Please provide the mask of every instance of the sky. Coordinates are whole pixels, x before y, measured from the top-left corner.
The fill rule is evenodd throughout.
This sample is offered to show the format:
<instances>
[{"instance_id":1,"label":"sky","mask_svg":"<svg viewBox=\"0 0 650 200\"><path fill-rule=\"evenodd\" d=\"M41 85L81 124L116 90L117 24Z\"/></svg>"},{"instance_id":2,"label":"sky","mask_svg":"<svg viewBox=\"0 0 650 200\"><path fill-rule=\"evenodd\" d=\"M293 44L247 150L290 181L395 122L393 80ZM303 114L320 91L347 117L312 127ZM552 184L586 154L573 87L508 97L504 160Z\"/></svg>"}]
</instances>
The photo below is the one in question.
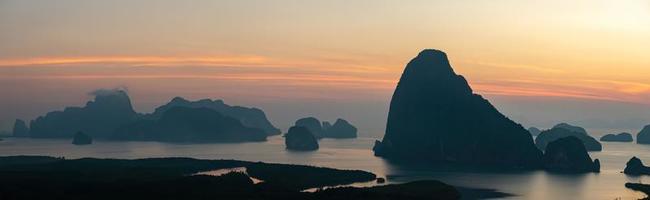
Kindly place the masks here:
<instances>
[{"instance_id":1,"label":"sky","mask_svg":"<svg viewBox=\"0 0 650 200\"><path fill-rule=\"evenodd\" d=\"M163 0L149 1L113 0L0 0L0 130L10 131L15 118L30 120L49 111L60 110L67 106L80 106L92 98L88 93L100 88L126 88L138 112L149 112L177 95L195 100L204 98L223 99L228 103L262 108L276 126L285 129L298 117L313 116L329 121L342 116L360 127L362 134L381 135L384 129L390 98L405 64L421 50L430 48L443 50L447 53L456 72L465 76L475 91L483 95L505 114L522 125L547 128L558 122L569 122L592 129L637 131L650 120L650 0L576 0L572 1L472 0L441 1L427 0L394 1L390 0L332 0L324 1L302 0L197 0L179 1Z\"/></svg>"}]
</instances>

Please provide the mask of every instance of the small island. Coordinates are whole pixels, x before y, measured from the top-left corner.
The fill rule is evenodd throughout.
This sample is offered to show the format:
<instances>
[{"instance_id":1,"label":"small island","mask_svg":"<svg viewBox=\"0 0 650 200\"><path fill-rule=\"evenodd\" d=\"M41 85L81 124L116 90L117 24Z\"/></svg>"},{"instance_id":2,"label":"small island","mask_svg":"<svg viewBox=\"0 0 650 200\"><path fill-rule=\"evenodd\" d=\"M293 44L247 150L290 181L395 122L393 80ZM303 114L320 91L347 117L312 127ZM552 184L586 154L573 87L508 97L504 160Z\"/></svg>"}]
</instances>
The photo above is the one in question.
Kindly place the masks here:
<instances>
[{"instance_id":1,"label":"small island","mask_svg":"<svg viewBox=\"0 0 650 200\"><path fill-rule=\"evenodd\" d=\"M626 167L624 170L624 174L631 175L650 175L650 167L645 166L639 158L635 157L633 157L626 163Z\"/></svg>"},{"instance_id":2,"label":"small island","mask_svg":"<svg viewBox=\"0 0 650 200\"><path fill-rule=\"evenodd\" d=\"M92 144L93 140L92 140L91 136L88 135L82 132L77 132L74 136L72 142L72 144L77 145L87 145Z\"/></svg>"},{"instance_id":3,"label":"small island","mask_svg":"<svg viewBox=\"0 0 650 200\"><path fill-rule=\"evenodd\" d=\"M573 136L562 138L552 142L547 145L543 159L545 169L550 171L566 173L575 173L596 172L600 172L600 163L598 159L592 161L582 141Z\"/></svg>"},{"instance_id":4,"label":"small island","mask_svg":"<svg viewBox=\"0 0 650 200\"><path fill-rule=\"evenodd\" d=\"M633 142L633 138L632 134L624 132L625 133L613 134L608 134L600 138L600 141L609 142Z\"/></svg>"},{"instance_id":5,"label":"small island","mask_svg":"<svg viewBox=\"0 0 650 200\"><path fill-rule=\"evenodd\" d=\"M330 122L326 121L321 122L320 120L314 117L306 117L299 119L295 122L295 126L299 126L307 128L317 139L326 138L344 139L347 138L356 138L358 129L346 120L339 118L332 125Z\"/></svg>"},{"instance_id":6,"label":"small island","mask_svg":"<svg viewBox=\"0 0 650 200\"><path fill-rule=\"evenodd\" d=\"M285 134L285 145L288 150L305 151L313 151L319 148L318 142L315 136L311 132L308 128L299 126L294 126L289 129L288 134Z\"/></svg>"}]
</instances>

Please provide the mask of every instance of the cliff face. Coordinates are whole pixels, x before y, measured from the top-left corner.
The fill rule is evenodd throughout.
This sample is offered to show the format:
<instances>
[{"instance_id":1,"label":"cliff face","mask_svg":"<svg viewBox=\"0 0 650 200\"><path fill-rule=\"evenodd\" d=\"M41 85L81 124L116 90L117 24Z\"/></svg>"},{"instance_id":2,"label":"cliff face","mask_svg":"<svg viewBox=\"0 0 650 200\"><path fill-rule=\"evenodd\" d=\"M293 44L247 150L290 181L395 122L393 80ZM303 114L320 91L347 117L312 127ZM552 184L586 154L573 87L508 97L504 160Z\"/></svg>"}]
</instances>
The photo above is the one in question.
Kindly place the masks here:
<instances>
[{"instance_id":1,"label":"cliff face","mask_svg":"<svg viewBox=\"0 0 650 200\"><path fill-rule=\"evenodd\" d=\"M16 118L13 129L13 134L11 134L15 137L28 137L29 135L29 129L24 121Z\"/></svg>"},{"instance_id":2,"label":"cliff face","mask_svg":"<svg viewBox=\"0 0 650 200\"><path fill-rule=\"evenodd\" d=\"M272 125L262 110L255 108L251 108L239 106L233 106L226 104L221 100L216 100L204 99L196 101L189 101L180 97L176 97L166 104L157 108L154 113L148 117L158 118L166 111L174 107L204 108L208 108L216 111L226 116L237 119L244 125L248 127L261 129L268 135L278 135L282 132Z\"/></svg>"},{"instance_id":3,"label":"cliff face","mask_svg":"<svg viewBox=\"0 0 650 200\"><path fill-rule=\"evenodd\" d=\"M637 135L637 143L640 144L650 144L650 125L646 125Z\"/></svg>"},{"instance_id":4,"label":"cliff face","mask_svg":"<svg viewBox=\"0 0 650 200\"><path fill-rule=\"evenodd\" d=\"M445 53L437 50L425 50L407 64L394 93L391 101L385 136L382 142L377 142L374 149L376 155L396 160L427 161L471 164L502 165L514 167L535 168L541 166L541 151L536 148L529 132L520 125L509 119L498 111L485 99L479 95L473 93L465 78L455 73L450 65Z\"/></svg>"},{"instance_id":5,"label":"cliff face","mask_svg":"<svg viewBox=\"0 0 650 200\"><path fill-rule=\"evenodd\" d=\"M95 101L90 101L83 107L70 107L66 108L62 111L51 112L34 120L30 124L30 136L40 138L70 138L77 132L81 131L93 137L100 138L108 137L118 127L130 122L136 118L138 114L133 110L130 99L126 92L121 90L114 90L95 93Z\"/></svg>"}]
</instances>

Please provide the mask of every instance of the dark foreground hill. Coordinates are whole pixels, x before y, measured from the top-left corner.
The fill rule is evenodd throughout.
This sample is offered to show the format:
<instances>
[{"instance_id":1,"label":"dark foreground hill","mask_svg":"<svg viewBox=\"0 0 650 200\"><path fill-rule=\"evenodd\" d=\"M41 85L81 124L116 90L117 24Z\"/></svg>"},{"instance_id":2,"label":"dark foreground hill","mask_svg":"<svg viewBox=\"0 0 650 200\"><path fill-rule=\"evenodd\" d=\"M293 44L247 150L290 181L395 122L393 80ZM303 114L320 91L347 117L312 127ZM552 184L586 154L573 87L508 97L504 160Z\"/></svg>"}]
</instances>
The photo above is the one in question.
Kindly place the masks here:
<instances>
[{"instance_id":1,"label":"dark foreground hill","mask_svg":"<svg viewBox=\"0 0 650 200\"><path fill-rule=\"evenodd\" d=\"M399 185L391 185L366 188L337 188L317 191L312 193L300 191L309 188L342 185L358 182L374 181L376 177L372 173L355 170L341 170L315 167L229 160L201 160L186 158L165 158L130 160L102 159L88 159L67 160L49 157L0 157L0 199L69 199L73 200L82 199L215 199L309 199L317 200L326 199L359 199L460 199L460 193L453 187L437 181L422 181ZM201 172L239 168L245 168L245 172L229 172L215 176L197 174ZM251 178L260 179L261 183L255 183Z\"/></svg>"},{"instance_id":2,"label":"dark foreground hill","mask_svg":"<svg viewBox=\"0 0 650 200\"><path fill-rule=\"evenodd\" d=\"M541 151L535 147L531 134L519 124L514 122L502 114L483 97L474 93L463 76L455 74L445 53L437 50L424 50L406 66L391 100L386 131L383 141L376 143L374 150L376 155L393 160L400 160L451 163L459 163L477 165L496 165L517 168L537 168L541 166Z\"/></svg>"}]
</instances>

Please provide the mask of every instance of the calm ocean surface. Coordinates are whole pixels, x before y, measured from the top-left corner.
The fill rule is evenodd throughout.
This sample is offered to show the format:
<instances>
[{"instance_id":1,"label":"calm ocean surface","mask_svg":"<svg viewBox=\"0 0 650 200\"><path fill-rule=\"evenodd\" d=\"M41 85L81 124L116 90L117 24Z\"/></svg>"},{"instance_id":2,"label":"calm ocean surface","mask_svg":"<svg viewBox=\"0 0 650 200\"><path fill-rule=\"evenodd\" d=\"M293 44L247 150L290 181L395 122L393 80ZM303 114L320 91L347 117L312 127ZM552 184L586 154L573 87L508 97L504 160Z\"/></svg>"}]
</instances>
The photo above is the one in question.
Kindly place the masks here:
<instances>
[{"instance_id":1,"label":"calm ocean surface","mask_svg":"<svg viewBox=\"0 0 650 200\"><path fill-rule=\"evenodd\" d=\"M95 141L94 145L78 146L70 144L70 140L7 138L0 142L0 156L19 155L39 155L62 156L68 158L94 157L99 158L123 158L127 159L157 157L189 157L207 159L231 159L309 165L348 169L358 169L370 171L387 178L390 183L397 183L425 179L435 179L457 186L496 189L503 192L519 195L508 199L636 199L643 198L643 194L629 190L624 187L625 182L635 182L650 183L650 177L629 177L621 173L626 163L632 156L636 156L650 163L650 145L638 145L634 143L603 143L605 151L591 153L592 158L601 159L601 173L596 174L570 175L555 174L539 171L506 173L502 172L473 172L449 169L444 170L419 167L409 167L389 163L380 158L374 157L371 148L376 138L340 139L324 139L320 141L321 149L315 152L290 152L285 150L282 136L273 136L267 142L232 144L175 144L152 142L125 142Z\"/></svg>"}]
</instances>

